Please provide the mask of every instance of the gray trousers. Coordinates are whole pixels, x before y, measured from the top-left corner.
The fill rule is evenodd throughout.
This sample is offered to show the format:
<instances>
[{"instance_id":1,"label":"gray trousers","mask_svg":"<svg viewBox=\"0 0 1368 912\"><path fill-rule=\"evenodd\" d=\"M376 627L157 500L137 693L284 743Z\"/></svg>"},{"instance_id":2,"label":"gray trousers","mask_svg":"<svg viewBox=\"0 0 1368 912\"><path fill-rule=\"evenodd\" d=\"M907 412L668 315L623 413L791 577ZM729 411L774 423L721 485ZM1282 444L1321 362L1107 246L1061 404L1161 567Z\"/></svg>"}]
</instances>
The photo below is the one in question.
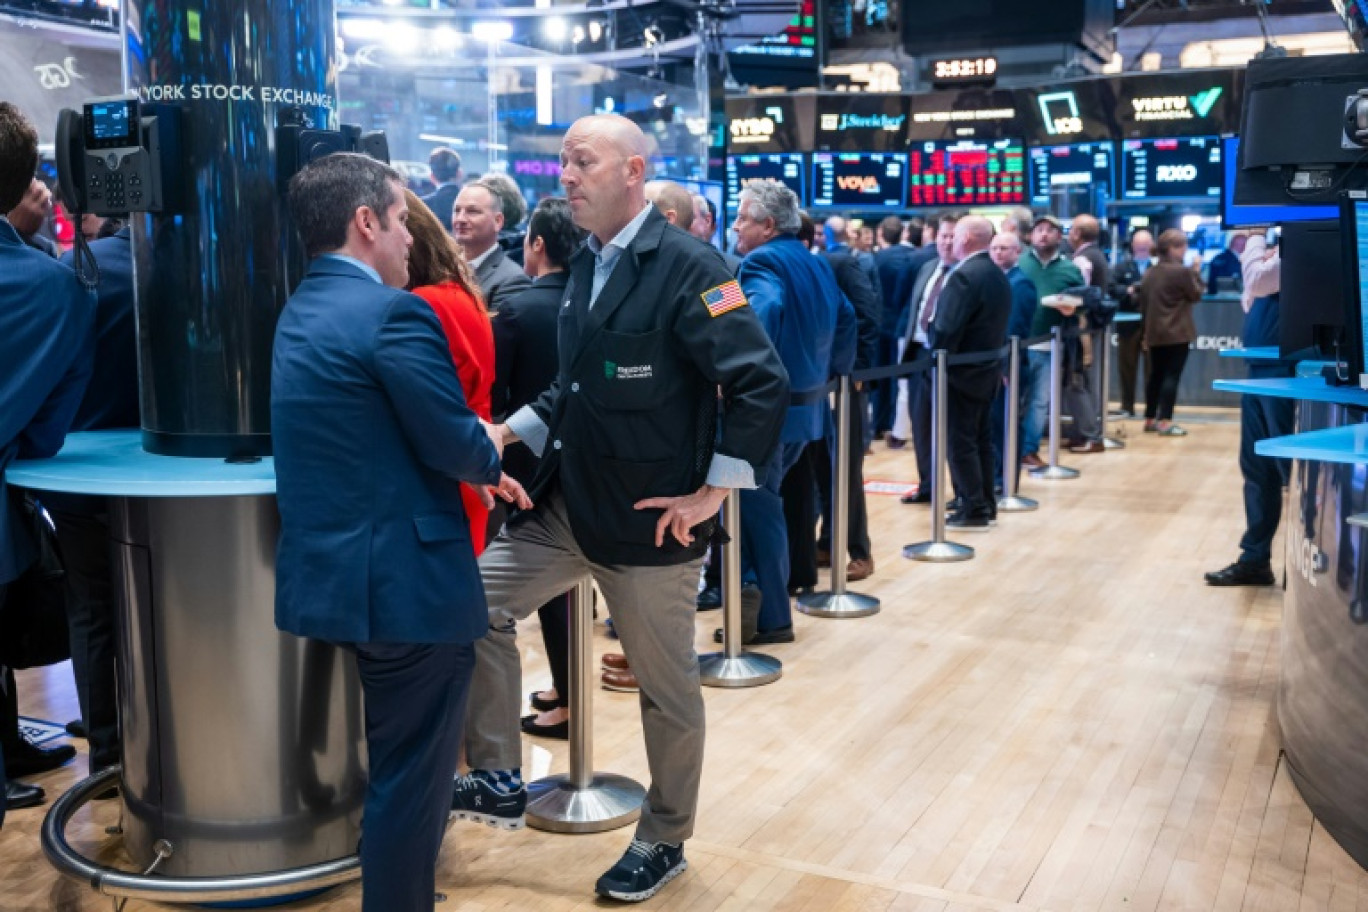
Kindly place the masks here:
<instances>
[{"instance_id":1,"label":"gray trousers","mask_svg":"<svg viewBox=\"0 0 1368 912\"><path fill-rule=\"evenodd\" d=\"M550 599L567 591L589 574L603 594L624 651L640 684L640 705L651 783L637 828L637 837L650 842L680 843L692 835L704 752L705 716L695 647L695 605L701 560L666 567L606 566L590 562L578 547L570 528L563 499L556 491L529 516L498 536L479 559L489 607L490 633L476 644L476 663L465 728L467 758L473 769L504 770L522 767L519 715L522 704L522 679L515 625Z\"/></svg>"}]
</instances>

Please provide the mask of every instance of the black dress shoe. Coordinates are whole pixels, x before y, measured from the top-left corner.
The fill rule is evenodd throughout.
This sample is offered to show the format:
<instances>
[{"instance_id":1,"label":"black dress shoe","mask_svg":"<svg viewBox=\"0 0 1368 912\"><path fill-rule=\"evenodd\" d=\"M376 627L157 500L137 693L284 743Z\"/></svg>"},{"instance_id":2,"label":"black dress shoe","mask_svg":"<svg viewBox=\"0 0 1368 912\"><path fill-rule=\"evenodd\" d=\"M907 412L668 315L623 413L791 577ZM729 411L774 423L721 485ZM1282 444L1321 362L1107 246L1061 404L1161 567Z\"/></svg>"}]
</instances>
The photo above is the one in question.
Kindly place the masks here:
<instances>
[{"instance_id":1,"label":"black dress shoe","mask_svg":"<svg viewBox=\"0 0 1368 912\"><path fill-rule=\"evenodd\" d=\"M536 723L536 714L529 714L521 718L521 728L523 732L534 736L562 740L568 740L568 720L550 725L540 725Z\"/></svg>"},{"instance_id":2,"label":"black dress shoe","mask_svg":"<svg viewBox=\"0 0 1368 912\"><path fill-rule=\"evenodd\" d=\"M722 594L720 588L709 586L700 591L696 599L696 607L698 611L716 610L722 607Z\"/></svg>"},{"instance_id":3,"label":"black dress shoe","mask_svg":"<svg viewBox=\"0 0 1368 912\"><path fill-rule=\"evenodd\" d=\"M529 694L529 703L533 708L539 712L546 712L556 708L559 704L554 701L544 699L539 696L539 692L535 691Z\"/></svg>"},{"instance_id":4,"label":"black dress shoe","mask_svg":"<svg viewBox=\"0 0 1368 912\"><path fill-rule=\"evenodd\" d=\"M42 804L45 798L45 794L42 788L10 779L6 784L6 810L11 811L38 806Z\"/></svg>"},{"instance_id":5,"label":"black dress shoe","mask_svg":"<svg viewBox=\"0 0 1368 912\"><path fill-rule=\"evenodd\" d=\"M758 631L751 639L744 641L743 645L759 645L791 643L795 641L795 636L792 625L768 631ZM724 633L722 628L717 628L714 634L714 642L722 643L724 639Z\"/></svg>"},{"instance_id":6,"label":"black dress shoe","mask_svg":"<svg viewBox=\"0 0 1368 912\"><path fill-rule=\"evenodd\" d=\"M75 757L76 749L69 745L62 745L52 748L42 748L22 737L17 748L6 748L4 752L5 756L5 771L9 779L40 774L58 768Z\"/></svg>"},{"instance_id":7,"label":"black dress shoe","mask_svg":"<svg viewBox=\"0 0 1368 912\"><path fill-rule=\"evenodd\" d=\"M88 739L88 732L84 721L80 719L76 719L66 723L65 730L68 735L75 738Z\"/></svg>"},{"instance_id":8,"label":"black dress shoe","mask_svg":"<svg viewBox=\"0 0 1368 912\"><path fill-rule=\"evenodd\" d=\"M1220 570L1206 573L1204 577L1208 585L1220 587L1245 586L1261 586L1272 585L1276 582L1276 578L1269 564L1263 563L1259 564L1237 561Z\"/></svg>"},{"instance_id":9,"label":"black dress shoe","mask_svg":"<svg viewBox=\"0 0 1368 912\"><path fill-rule=\"evenodd\" d=\"M929 487L925 489L919 488L915 493L905 494L900 497L900 502L907 505L922 504L930 504L932 499Z\"/></svg>"}]
</instances>

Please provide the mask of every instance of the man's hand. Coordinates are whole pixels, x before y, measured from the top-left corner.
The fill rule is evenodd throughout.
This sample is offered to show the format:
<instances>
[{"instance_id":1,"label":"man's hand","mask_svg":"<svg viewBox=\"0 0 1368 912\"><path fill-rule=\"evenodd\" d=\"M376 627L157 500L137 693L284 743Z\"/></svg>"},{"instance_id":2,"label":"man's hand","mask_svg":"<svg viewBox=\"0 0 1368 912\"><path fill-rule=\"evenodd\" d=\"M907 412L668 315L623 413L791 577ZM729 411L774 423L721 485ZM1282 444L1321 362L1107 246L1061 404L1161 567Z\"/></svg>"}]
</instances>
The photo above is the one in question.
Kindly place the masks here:
<instances>
[{"instance_id":1,"label":"man's hand","mask_svg":"<svg viewBox=\"0 0 1368 912\"><path fill-rule=\"evenodd\" d=\"M731 489L718 488L705 484L697 491L686 496L648 498L633 505L636 510L659 509L665 510L656 527L655 546L662 547L667 528L681 544L687 546L693 543L691 528L716 515Z\"/></svg>"},{"instance_id":2,"label":"man's hand","mask_svg":"<svg viewBox=\"0 0 1368 912\"><path fill-rule=\"evenodd\" d=\"M507 502L514 504L520 509L526 510L532 508L533 503L521 484L509 475L503 473L498 485L481 488L482 496L489 496L490 500L487 506L493 508L493 497L497 496Z\"/></svg>"},{"instance_id":3,"label":"man's hand","mask_svg":"<svg viewBox=\"0 0 1368 912\"><path fill-rule=\"evenodd\" d=\"M502 459L505 444L504 439L504 434L501 430L505 425L494 425L481 419L479 419L482 426L501 459Z\"/></svg>"},{"instance_id":4,"label":"man's hand","mask_svg":"<svg viewBox=\"0 0 1368 912\"><path fill-rule=\"evenodd\" d=\"M495 426L500 434L505 447L514 443L521 442L518 436L506 423Z\"/></svg>"}]
</instances>

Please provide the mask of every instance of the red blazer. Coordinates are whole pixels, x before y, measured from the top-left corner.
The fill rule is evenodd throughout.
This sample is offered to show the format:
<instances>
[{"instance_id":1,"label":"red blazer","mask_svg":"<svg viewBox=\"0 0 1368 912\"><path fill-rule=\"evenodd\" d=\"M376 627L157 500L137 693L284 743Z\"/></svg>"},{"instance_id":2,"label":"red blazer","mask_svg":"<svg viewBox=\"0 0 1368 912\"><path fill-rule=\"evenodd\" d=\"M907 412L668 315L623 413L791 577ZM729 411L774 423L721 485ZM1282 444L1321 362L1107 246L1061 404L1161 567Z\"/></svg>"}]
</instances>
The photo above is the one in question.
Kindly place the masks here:
<instances>
[{"instance_id":1,"label":"red blazer","mask_svg":"<svg viewBox=\"0 0 1368 912\"><path fill-rule=\"evenodd\" d=\"M430 304L444 329L463 392L472 411L483 420L491 421L491 393L495 375L495 348L490 318L483 306L457 283L449 281L439 285L414 288L413 292ZM483 553L489 512L483 505L474 490L463 484L462 498L470 525L472 543L477 556Z\"/></svg>"}]
</instances>

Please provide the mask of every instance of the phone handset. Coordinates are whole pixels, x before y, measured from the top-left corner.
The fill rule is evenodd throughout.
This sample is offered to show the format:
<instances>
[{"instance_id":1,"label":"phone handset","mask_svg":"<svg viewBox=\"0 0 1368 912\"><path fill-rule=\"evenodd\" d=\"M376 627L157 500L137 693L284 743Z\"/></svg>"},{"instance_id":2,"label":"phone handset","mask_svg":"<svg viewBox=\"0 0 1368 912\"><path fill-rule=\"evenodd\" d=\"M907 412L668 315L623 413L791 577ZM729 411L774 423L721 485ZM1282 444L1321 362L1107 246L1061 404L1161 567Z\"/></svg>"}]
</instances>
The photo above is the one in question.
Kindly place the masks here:
<instances>
[{"instance_id":1,"label":"phone handset","mask_svg":"<svg viewBox=\"0 0 1368 912\"><path fill-rule=\"evenodd\" d=\"M84 128L81 114L71 109L62 109L59 113L56 131L55 153L58 175L58 187L63 203L71 215L75 228L74 236L73 267L77 277L87 288L95 288L99 281L99 268L82 230L82 217L88 207L84 175Z\"/></svg>"}]
</instances>

